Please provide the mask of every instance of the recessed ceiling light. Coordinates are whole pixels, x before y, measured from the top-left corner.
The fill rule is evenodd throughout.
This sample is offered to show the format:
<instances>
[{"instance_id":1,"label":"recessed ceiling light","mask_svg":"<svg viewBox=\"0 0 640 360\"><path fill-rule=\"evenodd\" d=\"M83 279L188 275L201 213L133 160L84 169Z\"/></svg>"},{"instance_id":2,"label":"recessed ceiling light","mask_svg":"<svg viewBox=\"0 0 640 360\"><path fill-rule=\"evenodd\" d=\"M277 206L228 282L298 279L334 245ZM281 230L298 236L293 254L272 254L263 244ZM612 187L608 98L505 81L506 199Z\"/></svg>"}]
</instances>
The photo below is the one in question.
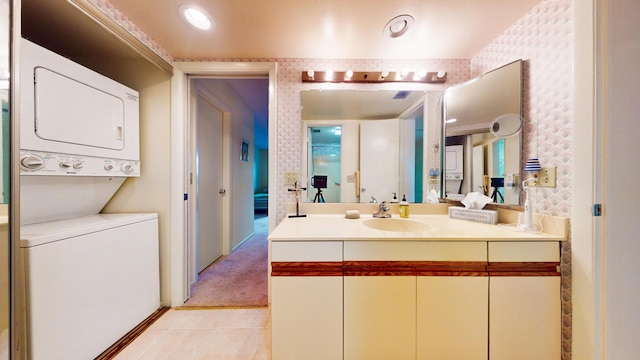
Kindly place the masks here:
<instances>
[{"instance_id":1,"label":"recessed ceiling light","mask_svg":"<svg viewBox=\"0 0 640 360\"><path fill-rule=\"evenodd\" d=\"M403 35L407 32L414 21L414 18L409 15L405 14L393 18L385 25L383 33L387 36L394 38L399 37Z\"/></svg>"},{"instance_id":2,"label":"recessed ceiling light","mask_svg":"<svg viewBox=\"0 0 640 360\"><path fill-rule=\"evenodd\" d=\"M186 5L182 5L179 10L182 16L188 23L197 28L203 30L209 30L212 26L212 22L207 14L203 11L195 7Z\"/></svg>"}]
</instances>

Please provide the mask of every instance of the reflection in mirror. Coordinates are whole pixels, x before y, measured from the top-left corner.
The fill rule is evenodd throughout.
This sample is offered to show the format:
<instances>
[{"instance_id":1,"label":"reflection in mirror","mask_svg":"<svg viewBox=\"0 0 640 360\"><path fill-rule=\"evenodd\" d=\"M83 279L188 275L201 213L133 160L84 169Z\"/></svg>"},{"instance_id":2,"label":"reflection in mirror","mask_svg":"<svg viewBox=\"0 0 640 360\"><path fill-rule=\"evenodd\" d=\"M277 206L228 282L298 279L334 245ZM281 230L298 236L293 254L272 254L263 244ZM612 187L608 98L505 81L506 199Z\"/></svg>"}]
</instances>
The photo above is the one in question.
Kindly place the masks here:
<instances>
[{"instance_id":1,"label":"reflection in mirror","mask_svg":"<svg viewBox=\"0 0 640 360\"><path fill-rule=\"evenodd\" d=\"M313 176L328 175L327 188L322 190L325 202L350 202L393 201L396 193L396 201L406 195L410 202L423 202L429 189L434 188L436 202L439 194L438 179L431 186L427 185L429 169L439 169L439 163L434 163L435 156L432 149L440 149L440 113L428 115L435 126L427 126L424 102L431 97L425 95L425 91L403 91L310 90L301 92L303 129L303 161L301 183L308 188L307 201L314 202L318 191L313 185ZM430 136L437 144L430 144L426 131L434 127L438 129ZM334 185L337 193L329 195ZM334 134L338 128L340 133L339 137ZM440 92L434 100L439 102ZM328 170L331 165L334 170Z\"/></svg>"},{"instance_id":2,"label":"reflection in mirror","mask_svg":"<svg viewBox=\"0 0 640 360\"><path fill-rule=\"evenodd\" d=\"M307 192L310 202L321 203L327 202L334 203L340 202L340 156L341 126L314 126L308 128L309 134L309 146L310 146L308 166L308 172L311 182Z\"/></svg>"},{"instance_id":3,"label":"reflection in mirror","mask_svg":"<svg viewBox=\"0 0 640 360\"><path fill-rule=\"evenodd\" d=\"M0 179L0 190L2 191L0 209L0 359L10 359L9 347L10 329L10 248L8 225L9 176L9 123L10 119L9 94L9 79L10 69L9 65L10 47L10 8L8 0L0 0L0 98L2 109L2 121L0 141L0 157L2 172Z\"/></svg>"},{"instance_id":4,"label":"reflection in mirror","mask_svg":"<svg viewBox=\"0 0 640 360\"><path fill-rule=\"evenodd\" d=\"M445 174L444 191L446 198L461 201L468 192L479 192L491 197L494 203L518 205L520 200L518 181L520 174L521 144L522 61L518 60L461 84L448 88L444 95L444 113L443 120L445 148L443 170Z\"/></svg>"}]
</instances>

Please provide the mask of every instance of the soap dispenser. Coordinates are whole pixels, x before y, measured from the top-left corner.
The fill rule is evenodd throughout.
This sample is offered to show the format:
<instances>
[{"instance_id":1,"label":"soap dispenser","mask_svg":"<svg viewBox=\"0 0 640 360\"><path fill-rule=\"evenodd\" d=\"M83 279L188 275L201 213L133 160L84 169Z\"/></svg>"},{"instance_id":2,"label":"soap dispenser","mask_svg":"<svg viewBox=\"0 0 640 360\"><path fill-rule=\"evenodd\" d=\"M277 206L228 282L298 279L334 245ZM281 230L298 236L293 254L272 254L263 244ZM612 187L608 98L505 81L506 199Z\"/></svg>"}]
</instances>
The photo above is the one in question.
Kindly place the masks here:
<instances>
[{"instance_id":1,"label":"soap dispenser","mask_svg":"<svg viewBox=\"0 0 640 360\"><path fill-rule=\"evenodd\" d=\"M409 216L409 204L407 200L406 199L406 195L403 195L402 199L399 204L399 213L401 218L408 218Z\"/></svg>"},{"instance_id":2,"label":"soap dispenser","mask_svg":"<svg viewBox=\"0 0 640 360\"><path fill-rule=\"evenodd\" d=\"M392 203L396 203L400 202L398 200L395 192L391 193L393 194L393 197L391 201L389 202Z\"/></svg>"}]
</instances>

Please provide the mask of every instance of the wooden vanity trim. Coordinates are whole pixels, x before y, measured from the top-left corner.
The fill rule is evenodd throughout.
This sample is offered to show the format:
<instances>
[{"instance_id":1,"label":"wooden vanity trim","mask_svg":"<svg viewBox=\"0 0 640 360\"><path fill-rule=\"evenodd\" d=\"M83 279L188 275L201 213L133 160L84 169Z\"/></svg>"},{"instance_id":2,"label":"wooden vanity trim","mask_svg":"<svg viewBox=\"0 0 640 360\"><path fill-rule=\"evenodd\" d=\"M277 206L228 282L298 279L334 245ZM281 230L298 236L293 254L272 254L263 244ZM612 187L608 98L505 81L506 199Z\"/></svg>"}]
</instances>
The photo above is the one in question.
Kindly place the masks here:
<instances>
[{"instance_id":1,"label":"wooden vanity trim","mask_svg":"<svg viewBox=\"0 0 640 360\"><path fill-rule=\"evenodd\" d=\"M344 276L415 276L416 271L412 261L345 261L343 268Z\"/></svg>"},{"instance_id":2,"label":"wooden vanity trim","mask_svg":"<svg viewBox=\"0 0 640 360\"><path fill-rule=\"evenodd\" d=\"M486 269L486 262L443 261L344 261L344 275L347 276L488 276Z\"/></svg>"},{"instance_id":3,"label":"wooden vanity trim","mask_svg":"<svg viewBox=\"0 0 640 360\"><path fill-rule=\"evenodd\" d=\"M272 262L271 276L560 276L559 262L508 262L456 261L345 261L343 262Z\"/></svg>"},{"instance_id":4,"label":"wooden vanity trim","mask_svg":"<svg viewBox=\"0 0 640 360\"><path fill-rule=\"evenodd\" d=\"M560 262L489 262L487 268L490 276L560 276Z\"/></svg>"},{"instance_id":5,"label":"wooden vanity trim","mask_svg":"<svg viewBox=\"0 0 640 360\"><path fill-rule=\"evenodd\" d=\"M271 262L272 267L271 276L343 276L343 262Z\"/></svg>"}]
</instances>

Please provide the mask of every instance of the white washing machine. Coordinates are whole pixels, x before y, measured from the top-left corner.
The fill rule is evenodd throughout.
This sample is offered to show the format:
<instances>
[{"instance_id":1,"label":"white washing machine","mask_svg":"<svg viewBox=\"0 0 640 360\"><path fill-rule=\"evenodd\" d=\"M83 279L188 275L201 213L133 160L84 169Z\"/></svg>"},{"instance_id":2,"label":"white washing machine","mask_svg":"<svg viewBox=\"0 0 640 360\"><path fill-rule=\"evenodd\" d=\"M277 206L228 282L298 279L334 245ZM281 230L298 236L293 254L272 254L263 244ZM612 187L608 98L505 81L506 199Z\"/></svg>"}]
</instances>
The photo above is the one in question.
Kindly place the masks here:
<instances>
[{"instance_id":1,"label":"white washing machine","mask_svg":"<svg viewBox=\"0 0 640 360\"><path fill-rule=\"evenodd\" d=\"M140 176L138 93L127 87L22 38L21 45L19 109L20 113L20 221L22 269L27 330L27 355L30 360L89 359L96 357L159 308L159 255L157 214L101 214L102 209L127 179Z\"/></svg>"},{"instance_id":2,"label":"white washing machine","mask_svg":"<svg viewBox=\"0 0 640 360\"><path fill-rule=\"evenodd\" d=\"M160 307L159 280L158 226L156 214L100 214L28 225L21 228L21 247L26 269L25 290L27 297L27 325L29 329L28 351L30 359L92 360Z\"/></svg>"}]
</instances>

